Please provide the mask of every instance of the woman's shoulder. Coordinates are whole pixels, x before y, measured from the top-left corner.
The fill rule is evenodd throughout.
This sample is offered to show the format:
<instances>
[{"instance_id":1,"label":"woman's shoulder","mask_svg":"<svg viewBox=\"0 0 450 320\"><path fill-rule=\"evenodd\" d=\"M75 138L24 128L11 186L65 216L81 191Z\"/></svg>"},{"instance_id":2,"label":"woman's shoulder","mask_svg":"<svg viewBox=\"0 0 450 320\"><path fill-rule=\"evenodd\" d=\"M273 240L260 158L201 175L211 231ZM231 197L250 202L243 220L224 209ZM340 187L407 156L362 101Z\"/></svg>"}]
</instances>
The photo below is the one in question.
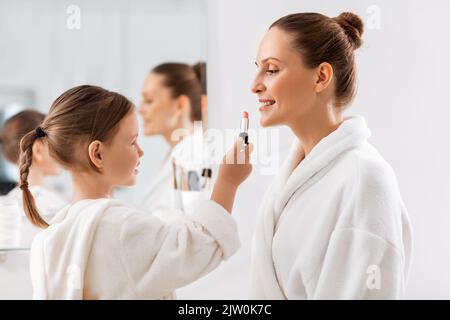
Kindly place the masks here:
<instances>
[{"instance_id":1,"label":"woman's shoulder","mask_svg":"<svg viewBox=\"0 0 450 320\"><path fill-rule=\"evenodd\" d=\"M357 148L352 149L347 153L346 158L347 164L351 167L354 174L352 176L354 183L361 187L362 186L370 187L374 190L392 190L392 188L397 188L397 179L394 171L392 167L381 155L376 149L375 147L368 143L365 143Z\"/></svg>"},{"instance_id":2,"label":"woman's shoulder","mask_svg":"<svg viewBox=\"0 0 450 320\"><path fill-rule=\"evenodd\" d=\"M402 216L407 214L400 192L396 176L393 169L389 164L378 152L372 145L368 144L350 151L348 155L348 160L352 167L354 173L351 177L351 192L347 193L346 207L347 209L340 219L339 227L350 227L372 233L377 235L384 239L393 239L397 237L399 231L397 230L402 224Z\"/></svg>"}]
</instances>

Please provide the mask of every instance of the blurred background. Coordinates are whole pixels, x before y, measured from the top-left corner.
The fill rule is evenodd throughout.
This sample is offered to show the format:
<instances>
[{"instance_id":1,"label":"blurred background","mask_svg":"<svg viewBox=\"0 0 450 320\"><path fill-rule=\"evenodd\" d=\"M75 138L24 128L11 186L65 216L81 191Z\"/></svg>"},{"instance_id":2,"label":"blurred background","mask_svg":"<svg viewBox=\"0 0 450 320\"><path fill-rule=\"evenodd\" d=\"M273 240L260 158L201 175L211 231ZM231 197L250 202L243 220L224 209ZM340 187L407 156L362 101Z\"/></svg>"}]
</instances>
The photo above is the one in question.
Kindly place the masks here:
<instances>
[{"instance_id":1,"label":"blurred background","mask_svg":"<svg viewBox=\"0 0 450 320\"><path fill-rule=\"evenodd\" d=\"M206 59L207 47L207 19L205 2L200 0L130 1L106 0L93 1L19 0L0 0L0 125L8 118L24 109L32 108L47 113L52 102L63 92L76 85L85 84L97 85L119 92L129 98L139 107L141 100L141 89L143 82L153 67L161 63L174 61L192 64ZM0 247L0 298L26 298L31 288L23 278L28 278L28 252L23 250L9 250L2 253ZM139 199L161 167L161 162L170 149L162 137L142 138L142 131L139 141L146 155L142 160L136 188L118 190L117 196L133 203ZM4 157L0 155L0 186L3 195L12 187L11 182L17 181L18 173L17 167L5 161ZM72 192L68 173L57 177L46 177L45 183L68 196ZM72 19L78 12L81 19L78 27Z\"/></svg>"},{"instance_id":2,"label":"blurred background","mask_svg":"<svg viewBox=\"0 0 450 320\"><path fill-rule=\"evenodd\" d=\"M207 63L209 126L222 130L238 128L243 109L250 113L250 127L259 129L258 102L249 89L257 68L254 63L259 42L270 24L279 17L294 12L319 12L332 17L349 10L360 15L366 24L363 47L356 53L359 72L359 92L348 114L362 114L373 134L370 140L395 170L404 201L409 211L414 229L414 253L406 297L413 299L450 299L450 202L450 148L447 140L450 136L448 90L450 44L447 40L450 29L450 4L442 1L406 0L348 1L254 0L88 1L10 1L0 0L0 120L25 107L34 107L45 112L56 97L67 88L84 83L97 84L124 94L138 104L143 79L154 65L167 61L180 61L190 63L205 59ZM273 175L265 173L262 165L256 163L251 177L240 187L233 214L239 224L242 246L238 253L205 278L178 291L178 298L201 299L243 299L247 298L251 240L261 198ZM132 189L123 189L121 195L132 201L145 187L155 173L167 149L161 138L139 138L145 151L137 186ZM272 155L282 161L294 137L286 128L277 129L279 140ZM72 4L78 5L83 12L80 30L69 30L66 26L66 8ZM15 178L14 169L0 162L1 177L5 182ZM50 181L64 191L71 193L66 179Z\"/></svg>"},{"instance_id":3,"label":"blurred background","mask_svg":"<svg viewBox=\"0 0 450 320\"><path fill-rule=\"evenodd\" d=\"M121 93L129 98L138 106L141 100L141 89L143 81L153 67L166 61L179 61L191 64L206 59L207 46L206 17L205 2L200 0L136 1L99 0L93 1L66 1L44 0L39 2L28 0L0 0L0 121L25 108L34 108L43 112L47 112L51 104L62 92L76 85L85 84L98 85ZM141 139L140 143L148 155L142 160L141 173L136 190L143 190L148 179L157 172L162 158L167 154L168 146L159 137L148 139ZM1 160L1 179L9 180L17 177L16 168ZM49 184L53 184L66 194L70 193L70 186L64 178L64 183L60 182L61 178L49 178ZM80 9L80 29L74 23L72 30L66 25L75 14L73 4ZM134 192L123 191L131 201L139 191Z\"/></svg>"}]
</instances>

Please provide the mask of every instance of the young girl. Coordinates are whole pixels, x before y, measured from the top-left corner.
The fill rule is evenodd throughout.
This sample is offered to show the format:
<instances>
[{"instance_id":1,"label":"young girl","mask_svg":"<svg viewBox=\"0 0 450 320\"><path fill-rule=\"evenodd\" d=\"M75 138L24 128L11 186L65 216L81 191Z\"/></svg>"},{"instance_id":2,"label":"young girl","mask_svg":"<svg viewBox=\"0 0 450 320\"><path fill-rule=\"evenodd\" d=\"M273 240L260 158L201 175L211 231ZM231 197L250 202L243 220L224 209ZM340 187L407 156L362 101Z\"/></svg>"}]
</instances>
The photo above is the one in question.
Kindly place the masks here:
<instances>
[{"instance_id":1,"label":"young girl","mask_svg":"<svg viewBox=\"0 0 450 320\"><path fill-rule=\"evenodd\" d=\"M49 219L58 211L62 208L67 205L67 201L59 193L43 185L45 177L58 175L61 171L61 167L57 164L55 160L49 156L48 146L42 141L37 141L33 146L33 165L29 171L29 187L35 197L36 204L42 215ZM32 238L39 229L30 224L23 213L21 191L17 186L5 196L0 197L0 247L30 247ZM5 158L14 165L19 165L19 147L20 141L24 135L38 126L44 119L45 115L35 110L25 110L18 113L7 120L0 131L0 143L2 152Z\"/></svg>"},{"instance_id":2,"label":"young girl","mask_svg":"<svg viewBox=\"0 0 450 320\"><path fill-rule=\"evenodd\" d=\"M248 160L251 147L245 149L245 164L223 164L210 200L199 203L197 212L189 217L181 217L172 224L168 224L151 215L144 214L109 196L116 186L129 186L134 184L142 151L136 142L138 131L135 108L131 102L121 95L95 86L78 86L63 93L53 104L48 115L40 126L26 135L21 141L20 182L27 216L36 225L46 229L34 239L31 251L31 275L35 299L165 299L174 297L174 290L203 276L215 268L223 260L228 258L237 250L239 243L236 225L230 214L237 188L252 171ZM51 155L71 173L73 182L73 203L61 210L49 224L41 217L35 206L33 196L28 187L28 177L33 155L33 144L40 140L46 141ZM234 159L236 149L241 147L239 141L225 159Z\"/></svg>"}]
</instances>

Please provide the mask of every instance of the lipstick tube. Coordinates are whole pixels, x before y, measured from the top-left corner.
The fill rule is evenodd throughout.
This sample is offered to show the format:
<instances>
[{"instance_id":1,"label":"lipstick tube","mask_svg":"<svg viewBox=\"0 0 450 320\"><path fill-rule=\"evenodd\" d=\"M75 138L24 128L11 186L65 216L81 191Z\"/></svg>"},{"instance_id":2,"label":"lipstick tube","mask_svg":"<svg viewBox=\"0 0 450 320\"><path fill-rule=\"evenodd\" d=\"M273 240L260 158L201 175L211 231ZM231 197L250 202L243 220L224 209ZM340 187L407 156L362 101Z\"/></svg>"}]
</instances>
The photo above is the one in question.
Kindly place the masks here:
<instances>
[{"instance_id":1,"label":"lipstick tube","mask_svg":"<svg viewBox=\"0 0 450 320\"><path fill-rule=\"evenodd\" d=\"M239 137L243 138L245 144L248 144L248 137L249 119L248 112L244 111L242 116L240 130Z\"/></svg>"}]
</instances>

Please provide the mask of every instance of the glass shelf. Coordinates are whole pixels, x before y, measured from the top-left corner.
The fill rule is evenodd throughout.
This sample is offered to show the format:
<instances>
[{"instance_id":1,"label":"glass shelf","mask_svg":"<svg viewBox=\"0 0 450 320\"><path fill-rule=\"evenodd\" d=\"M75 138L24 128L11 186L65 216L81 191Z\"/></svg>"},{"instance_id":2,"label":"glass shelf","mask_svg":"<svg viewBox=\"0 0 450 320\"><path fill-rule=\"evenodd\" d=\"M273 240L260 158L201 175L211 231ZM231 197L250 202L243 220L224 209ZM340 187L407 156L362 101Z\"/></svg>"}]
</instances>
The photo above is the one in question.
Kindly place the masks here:
<instances>
[{"instance_id":1,"label":"glass shelf","mask_svg":"<svg viewBox=\"0 0 450 320\"><path fill-rule=\"evenodd\" d=\"M9 248L0 248L0 253L4 252L8 252L23 251L29 251L30 249L31 248L21 247L13 247Z\"/></svg>"}]
</instances>

